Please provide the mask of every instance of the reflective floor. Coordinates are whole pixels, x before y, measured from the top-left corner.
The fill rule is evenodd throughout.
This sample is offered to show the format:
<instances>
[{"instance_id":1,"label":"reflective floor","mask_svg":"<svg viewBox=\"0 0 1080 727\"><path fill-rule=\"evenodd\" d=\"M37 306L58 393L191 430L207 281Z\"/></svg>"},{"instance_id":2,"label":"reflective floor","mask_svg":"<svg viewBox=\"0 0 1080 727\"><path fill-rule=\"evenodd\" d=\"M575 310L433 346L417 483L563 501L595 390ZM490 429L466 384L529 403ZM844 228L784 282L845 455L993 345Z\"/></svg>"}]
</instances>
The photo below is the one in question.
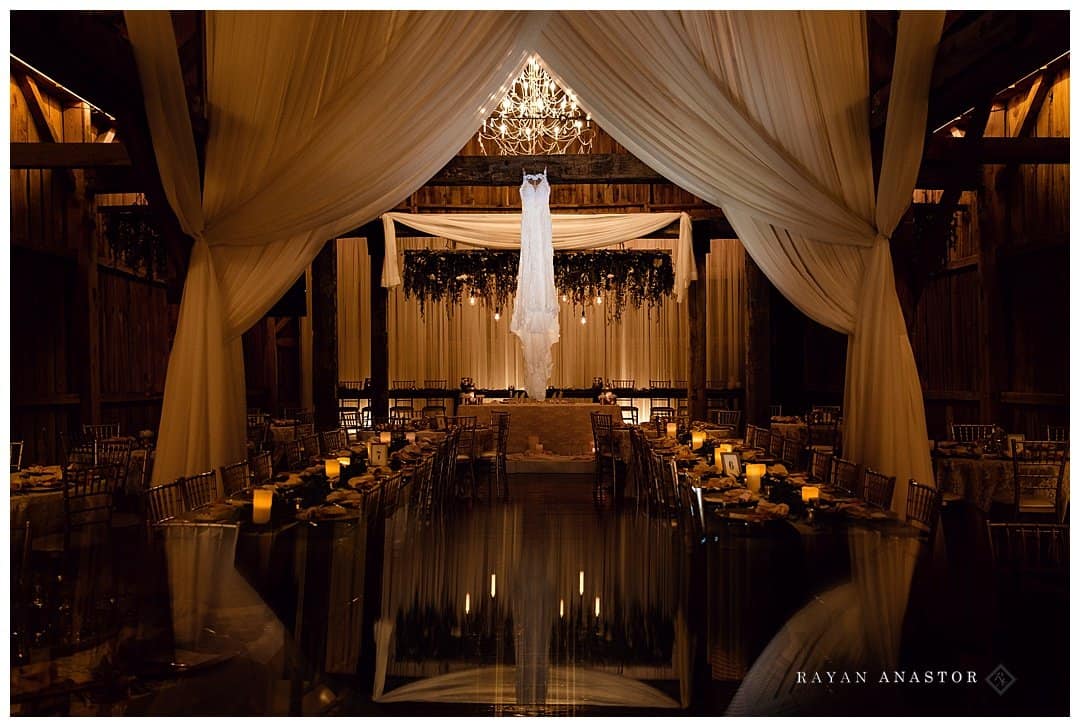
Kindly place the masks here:
<instances>
[{"instance_id":1,"label":"reflective floor","mask_svg":"<svg viewBox=\"0 0 1080 727\"><path fill-rule=\"evenodd\" d=\"M802 529L782 520L755 529L713 517L657 517L610 493L594 498L591 476L512 476L509 501L460 502L448 511L421 514L405 498L364 519L251 530L207 527L169 529L155 548L135 540L115 545L105 568L80 571L106 592L122 622L114 637L90 649L43 652L30 641L13 660L13 712L28 714L206 715L213 714L396 715L1049 714L1067 711L1067 640L1022 638L1009 601L993 587L985 557L974 544L981 525L961 512L948 515L937 548L886 531L857 527ZM1024 623L1067 634L1068 597L1055 588L1025 600ZM1001 663L1016 682L1000 697L985 680Z\"/></svg>"}]
</instances>

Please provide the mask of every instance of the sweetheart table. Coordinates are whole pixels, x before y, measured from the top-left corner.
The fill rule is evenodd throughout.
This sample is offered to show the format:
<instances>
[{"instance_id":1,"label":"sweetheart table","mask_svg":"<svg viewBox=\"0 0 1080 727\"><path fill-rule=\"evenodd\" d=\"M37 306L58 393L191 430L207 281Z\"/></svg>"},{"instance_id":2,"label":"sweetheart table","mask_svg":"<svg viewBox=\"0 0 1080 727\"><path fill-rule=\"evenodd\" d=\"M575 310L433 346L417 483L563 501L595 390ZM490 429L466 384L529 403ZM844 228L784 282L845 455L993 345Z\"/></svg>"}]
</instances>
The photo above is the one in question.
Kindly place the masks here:
<instances>
[{"instance_id":1,"label":"sweetheart table","mask_svg":"<svg viewBox=\"0 0 1080 727\"><path fill-rule=\"evenodd\" d=\"M614 405L551 400L542 402L531 401L506 403L489 403L461 406L457 414L464 416L477 416L477 423L488 423L492 412L510 412L510 428L506 452L511 454L525 452L529 449L529 436L538 437L545 453L571 456L592 455L593 441L590 413L595 411L610 414L614 424L621 424L621 409Z\"/></svg>"}]
</instances>

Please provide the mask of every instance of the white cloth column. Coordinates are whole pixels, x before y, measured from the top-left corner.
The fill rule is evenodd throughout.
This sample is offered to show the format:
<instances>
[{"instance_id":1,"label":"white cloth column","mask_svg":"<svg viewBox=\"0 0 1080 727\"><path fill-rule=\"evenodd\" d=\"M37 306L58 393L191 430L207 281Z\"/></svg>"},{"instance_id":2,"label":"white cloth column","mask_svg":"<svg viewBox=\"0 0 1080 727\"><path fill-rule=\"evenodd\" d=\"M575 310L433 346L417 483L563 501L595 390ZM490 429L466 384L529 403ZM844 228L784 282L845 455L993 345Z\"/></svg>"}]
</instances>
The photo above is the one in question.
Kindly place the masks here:
<instances>
[{"instance_id":1,"label":"white cloth column","mask_svg":"<svg viewBox=\"0 0 1080 727\"><path fill-rule=\"evenodd\" d=\"M194 145L186 104L175 40L167 11L125 13L141 79L156 157L168 198L185 231L197 238L167 377L153 481L163 482L244 457L244 385L238 337L278 299L314 257L323 242L367 222L417 189L461 148L500 95L499 89L522 65L535 30L547 19L544 13L309 12L305 13L207 12L207 66L210 125L204 186L201 190Z\"/></svg>"},{"instance_id":2,"label":"white cloth column","mask_svg":"<svg viewBox=\"0 0 1080 727\"><path fill-rule=\"evenodd\" d=\"M747 318L747 308L745 274L745 256L741 242L736 239L716 239L711 242L711 249L706 261L707 279L707 380L720 383L725 388L742 388Z\"/></svg>"},{"instance_id":3,"label":"white cloth column","mask_svg":"<svg viewBox=\"0 0 1080 727\"><path fill-rule=\"evenodd\" d=\"M365 238L343 238L336 241L338 274L337 295L338 317L337 322L339 379L343 381L362 381L370 375L370 261Z\"/></svg>"},{"instance_id":4,"label":"white cloth column","mask_svg":"<svg viewBox=\"0 0 1080 727\"><path fill-rule=\"evenodd\" d=\"M596 120L633 154L686 190L723 207L744 245L772 281L808 315L850 335L850 363L845 400L845 453L898 478L893 508L903 514L908 477L932 482L919 380L903 328L897 331L897 303L885 241L909 202L922 151L930 71L943 20L942 12L903 12L900 23L886 139L888 164L883 164L879 199L876 207L870 154L865 14L859 11L786 13L721 12L699 13L560 13L545 27L539 52L556 77L583 99ZM869 333L880 325L889 332Z\"/></svg>"}]
</instances>

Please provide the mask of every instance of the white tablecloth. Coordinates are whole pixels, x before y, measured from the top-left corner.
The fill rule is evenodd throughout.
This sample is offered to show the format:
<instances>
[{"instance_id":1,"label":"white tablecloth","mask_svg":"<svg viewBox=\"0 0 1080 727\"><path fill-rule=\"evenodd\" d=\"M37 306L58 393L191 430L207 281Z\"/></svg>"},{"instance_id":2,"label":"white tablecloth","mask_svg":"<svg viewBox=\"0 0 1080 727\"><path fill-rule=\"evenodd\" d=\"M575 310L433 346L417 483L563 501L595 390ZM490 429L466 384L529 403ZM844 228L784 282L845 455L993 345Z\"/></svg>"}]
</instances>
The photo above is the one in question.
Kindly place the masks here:
<instances>
[{"instance_id":1,"label":"white tablecloth","mask_svg":"<svg viewBox=\"0 0 1080 727\"><path fill-rule=\"evenodd\" d=\"M507 447L507 453L525 452L528 448L528 437L537 436L545 452L564 455L587 455L592 453L593 442L590 412L597 411L610 414L614 424L621 424L621 411L618 406L589 403L559 403L549 401L541 402L500 404L494 403L460 406L457 413L461 416L477 416L477 424L488 424L492 412L505 411L510 413L510 429Z\"/></svg>"}]
</instances>

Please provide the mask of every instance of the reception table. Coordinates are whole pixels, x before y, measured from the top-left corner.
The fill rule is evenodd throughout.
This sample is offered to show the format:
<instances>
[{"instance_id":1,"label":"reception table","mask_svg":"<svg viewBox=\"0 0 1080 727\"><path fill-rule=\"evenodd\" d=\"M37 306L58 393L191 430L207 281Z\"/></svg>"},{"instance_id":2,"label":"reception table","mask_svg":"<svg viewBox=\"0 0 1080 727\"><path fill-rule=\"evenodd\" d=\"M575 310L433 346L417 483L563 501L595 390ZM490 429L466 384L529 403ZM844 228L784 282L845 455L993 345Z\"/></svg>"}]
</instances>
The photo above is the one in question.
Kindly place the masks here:
<instances>
[{"instance_id":1,"label":"reception table","mask_svg":"<svg viewBox=\"0 0 1080 727\"><path fill-rule=\"evenodd\" d=\"M500 403L496 402L462 406L458 411L459 415L476 416L478 424L488 423L493 412L510 412L510 428L507 449L507 453L520 453L529 450L529 436L538 437L544 452L567 456L588 455L592 453L593 441L590 414L595 411L610 414L614 424L621 424L621 411L618 406L593 403L572 402L561 401Z\"/></svg>"}]
</instances>

